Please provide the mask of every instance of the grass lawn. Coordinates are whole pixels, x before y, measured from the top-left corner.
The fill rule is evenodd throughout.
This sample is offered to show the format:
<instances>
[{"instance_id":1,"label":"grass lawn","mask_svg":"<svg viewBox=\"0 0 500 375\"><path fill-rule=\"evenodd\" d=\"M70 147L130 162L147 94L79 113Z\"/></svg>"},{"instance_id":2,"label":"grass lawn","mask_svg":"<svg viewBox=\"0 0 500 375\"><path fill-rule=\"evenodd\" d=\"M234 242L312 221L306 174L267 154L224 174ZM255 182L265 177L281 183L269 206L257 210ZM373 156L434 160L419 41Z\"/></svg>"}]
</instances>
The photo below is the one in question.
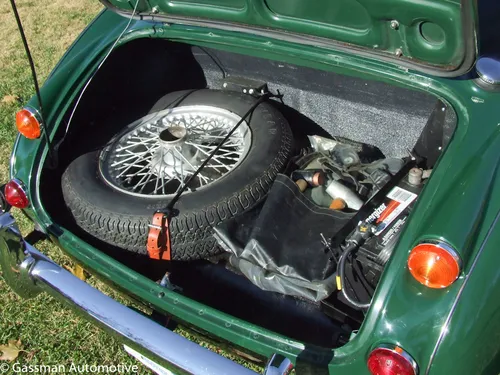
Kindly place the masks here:
<instances>
[{"instance_id":1,"label":"grass lawn","mask_svg":"<svg viewBox=\"0 0 500 375\"><path fill-rule=\"evenodd\" d=\"M65 365L68 369L72 362L76 365L132 365L138 363L126 354L119 343L99 329L61 305L48 296L43 294L32 300L23 300L10 291L0 275L0 345L5 345L10 340L21 340L22 349L16 362L33 365ZM19 11L36 65L40 83L42 83L65 51L80 32L103 7L97 0L51 0L50 2L38 0L17 0ZM9 2L4 0L0 5L0 108L0 181L5 182L8 177L8 160L16 133L14 122L15 113L34 93L29 67ZM45 241L38 244L38 248L60 264L68 267L72 266L71 261L57 248L49 242ZM18 211L16 216L23 232L28 233L32 226ZM88 282L109 294L114 293L91 277ZM150 373L146 368L140 367L139 373L146 374Z\"/></svg>"}]
</instances>

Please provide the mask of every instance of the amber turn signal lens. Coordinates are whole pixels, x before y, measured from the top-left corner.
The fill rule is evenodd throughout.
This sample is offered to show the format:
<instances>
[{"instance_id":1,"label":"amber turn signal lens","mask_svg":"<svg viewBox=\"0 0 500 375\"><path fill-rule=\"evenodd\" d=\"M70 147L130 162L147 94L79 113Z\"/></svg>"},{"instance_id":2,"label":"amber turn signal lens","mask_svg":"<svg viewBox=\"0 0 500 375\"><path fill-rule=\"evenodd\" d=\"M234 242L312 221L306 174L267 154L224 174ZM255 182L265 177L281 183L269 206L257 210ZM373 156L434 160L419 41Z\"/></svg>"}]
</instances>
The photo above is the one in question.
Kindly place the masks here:
<instances>
[{"instance_id":1,"label":"amber turn signal lens","mask_svg":"<svg viewBox=\"0 0 500 375\"><path fill-rule=\"evenodd\" d=\"M448 245L442 242L430 243L422 243L413 248L408 259L408 267L410 272L415 279L422 284L428 287L437 289L441 288L445 288L452 284L459 276L461 269L461 263L458 254Z\"/></svg>"},{"instance_id":2,"label":"amber turn signal lens","mask_svg":"<svg viewBox=\"0 0 500 375\"><path fill-rule=\"evenodd\" d=\"M40 124L36 118L31 112L26 109L23 109L16 113L16 126L19 132L24 136L29 139L34 139L39 138L41 133Z\"/></svg>"}]
</instances>

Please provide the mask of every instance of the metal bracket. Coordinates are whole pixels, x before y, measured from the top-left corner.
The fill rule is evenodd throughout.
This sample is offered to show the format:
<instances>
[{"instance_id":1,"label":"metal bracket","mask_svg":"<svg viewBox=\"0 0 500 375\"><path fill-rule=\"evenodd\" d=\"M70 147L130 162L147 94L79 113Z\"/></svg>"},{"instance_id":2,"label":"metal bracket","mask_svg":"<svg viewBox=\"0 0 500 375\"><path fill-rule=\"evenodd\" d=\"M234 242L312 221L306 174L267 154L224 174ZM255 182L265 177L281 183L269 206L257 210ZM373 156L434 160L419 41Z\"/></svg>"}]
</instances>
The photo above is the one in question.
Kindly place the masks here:
<instances>
[{"instance_id":1,"label":"metal bracket","mask_svg":"<svg viewBox=\"0 0 500 375\"><path fill-rule=\"evenodd\" d=\"M269 93L269 90L266 82L258 81L245 78L241 77L227 77L224 81L222 86L223 90L239 92L257 97Z\"/></svg>"}]
</instances>

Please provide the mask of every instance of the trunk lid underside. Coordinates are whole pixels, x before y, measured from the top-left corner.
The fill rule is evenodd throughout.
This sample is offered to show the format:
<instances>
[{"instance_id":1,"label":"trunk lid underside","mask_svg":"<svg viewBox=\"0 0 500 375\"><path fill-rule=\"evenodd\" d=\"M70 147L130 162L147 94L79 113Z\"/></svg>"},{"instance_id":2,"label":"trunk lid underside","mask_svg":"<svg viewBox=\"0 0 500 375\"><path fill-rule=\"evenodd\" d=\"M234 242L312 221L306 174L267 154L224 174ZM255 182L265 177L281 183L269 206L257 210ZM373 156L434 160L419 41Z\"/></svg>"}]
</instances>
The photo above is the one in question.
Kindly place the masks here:
<instances>
[{"instance_id":1,"label":"trunk lid underside","mask_svg":"<svg viewBox=\"0 0 500 375\"><path fill-rule=\"evenodd\" d=\"M468 71L474 63L476 53L474 1L470 0L441 0L437 1L405 0L320 0L313 3L301 0L281 1L273 0L169 0L138 1L136 15L143 19L198 25L207 25L213 28L236 30L247 31L257 34L272 31L280 38L302 37L303 41L313 44L334 42L337 48L354 50L361 54L370 55L411 68L444 76L458 76ZM130 14L136 6L134 2L119 0L101 0L104 4L119 13Z\"/></svg>"}]
</instances>

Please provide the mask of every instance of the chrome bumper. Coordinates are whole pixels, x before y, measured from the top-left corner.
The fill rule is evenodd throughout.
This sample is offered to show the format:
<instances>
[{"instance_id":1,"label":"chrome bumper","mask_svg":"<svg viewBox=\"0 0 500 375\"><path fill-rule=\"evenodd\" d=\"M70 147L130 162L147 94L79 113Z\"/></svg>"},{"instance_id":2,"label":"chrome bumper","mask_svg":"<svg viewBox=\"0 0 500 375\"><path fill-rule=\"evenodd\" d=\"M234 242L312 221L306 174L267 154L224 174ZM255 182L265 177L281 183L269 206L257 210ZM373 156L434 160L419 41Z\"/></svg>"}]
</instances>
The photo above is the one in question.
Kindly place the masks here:
<instances>
[{"instance_id":1,"label":"chrome bumper","mask_svg":"<svg viewBox=\"0 0 500 375\"><path fill-rule=\"evenodd\" d=\"M86 283L56 264L25 241L20 234L14 219L10 213L0 214L0 265L3 271L3 276L14 291L24 297L30 297L44 291L59 299L120 338L127 345L176 373L225 375L248 375L256 373L198 345L158 324L147 317L117 302ZM266 373L277 373L274 367L266 369Z\"/></svg>"}]
</instances>

